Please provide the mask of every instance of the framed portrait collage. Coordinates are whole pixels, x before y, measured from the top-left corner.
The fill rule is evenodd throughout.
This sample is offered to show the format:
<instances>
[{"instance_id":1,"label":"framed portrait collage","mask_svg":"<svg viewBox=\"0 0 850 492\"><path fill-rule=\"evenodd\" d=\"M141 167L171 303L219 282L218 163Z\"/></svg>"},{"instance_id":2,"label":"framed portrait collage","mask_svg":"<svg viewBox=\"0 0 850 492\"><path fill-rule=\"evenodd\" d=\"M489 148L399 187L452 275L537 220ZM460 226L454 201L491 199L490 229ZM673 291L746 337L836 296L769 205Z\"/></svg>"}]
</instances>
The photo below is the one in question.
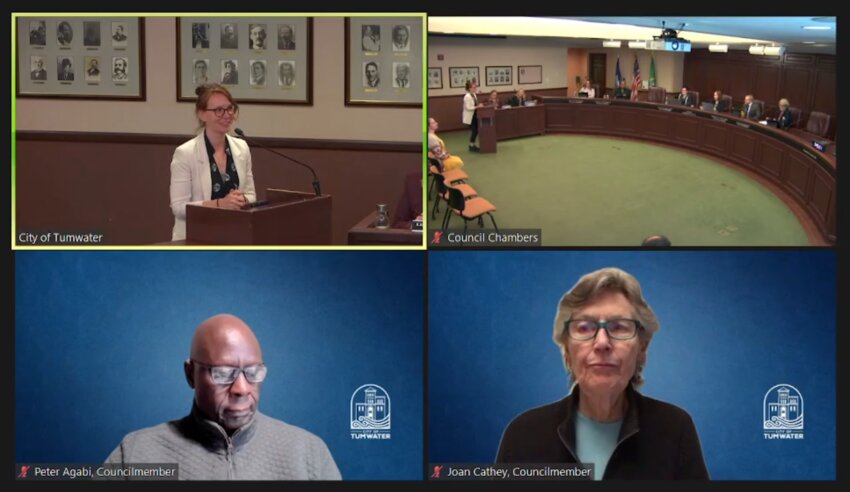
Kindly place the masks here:
<instances>
[{"instance_id":1,"label":"framed portrait collage","mask_svg":"<svg viewBox=\"0 0 850 492\"><path fill-rule=\"evenodd\" d=\"M18 97L29 97L145 100L144 20L137 17L21 17L17 18L16 57L17 76L16 93Z\"/></svg>"},{"instance_id":2,"label":"framed portrait collage","mask_svg":"<svg viewBox=\"0 0 850 492\"><path fill-rule=\"evenodd\" d=\"M238 100L251 103L312 105L313 22L311 17L247 17L225 18L177 17L177 101L195 100L195 90L200 84L216 82L226 86Z\"/></svg>"},{"instance_id":3,"label":"framed portrait collage","mask_svg":"<svg viewBox=\"0 0 850 492\"><path fill-rule=\"evenodd\" d=\"M422 107L423 63L423 17L353 17L345 19L345 105L373 105L389 107Z\"/></svg>"},{"instance_id":4,"label":"framed portrait collage","mask_svg":"<svg viewBox=\"0 0 850 492\"><path fill-rule=\"evenodd\" d=\"M461 88L465 87L466 82L475 79L480 85L479 67L449 67L450 88Z\"/></svg>"}]
</instances>

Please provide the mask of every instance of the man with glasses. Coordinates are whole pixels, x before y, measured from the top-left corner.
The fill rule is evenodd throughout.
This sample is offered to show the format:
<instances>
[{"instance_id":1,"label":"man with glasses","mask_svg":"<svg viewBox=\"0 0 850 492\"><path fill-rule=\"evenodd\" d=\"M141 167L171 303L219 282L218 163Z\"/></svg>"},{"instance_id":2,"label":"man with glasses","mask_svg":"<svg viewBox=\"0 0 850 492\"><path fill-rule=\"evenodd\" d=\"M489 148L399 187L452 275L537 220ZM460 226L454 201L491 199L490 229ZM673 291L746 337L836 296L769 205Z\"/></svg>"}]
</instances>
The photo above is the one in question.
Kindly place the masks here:
<instances>
[{"instance_id":1,"label":"man with glasses","mask_svg":"<svg viewBox=\"0 0 850 492\"><path fill-rule=\"evenodd\" d=\"M504 432L496 458L497 463L581 463L594 465L593 479L709 479L695 425L687 411L670 404L644 396L637 391L643 382L642 371L645 365L649 343L659 328L659 321L643 296L638 281L630 274L617 268L604 268L583 276L561 299L556 312L553 340L560 348L564 364L572 380L571 393L560 401L527 411L515 418Z\"/></svg>"},{"instance_id":2,"label":"man with glasses","mask_svg":"<svg viewBox=\"0 0 850 492\"><path fill-rule=\"evenodd\" d=\"M261 385L269 370L264 364L259 342L250 328L240 318L227 314L221 314L205 320L197 329L192 340L190 356L184 363L184 374L189 385L194 391L194 400L190 414L184 418L130 433L110 455L105 462L125 465L133 463L178 463L178 479L201 480L339 480L341 476L325 443L318 437L302 429L265 415L257 411Z\"/></svg>"}]
</instances>

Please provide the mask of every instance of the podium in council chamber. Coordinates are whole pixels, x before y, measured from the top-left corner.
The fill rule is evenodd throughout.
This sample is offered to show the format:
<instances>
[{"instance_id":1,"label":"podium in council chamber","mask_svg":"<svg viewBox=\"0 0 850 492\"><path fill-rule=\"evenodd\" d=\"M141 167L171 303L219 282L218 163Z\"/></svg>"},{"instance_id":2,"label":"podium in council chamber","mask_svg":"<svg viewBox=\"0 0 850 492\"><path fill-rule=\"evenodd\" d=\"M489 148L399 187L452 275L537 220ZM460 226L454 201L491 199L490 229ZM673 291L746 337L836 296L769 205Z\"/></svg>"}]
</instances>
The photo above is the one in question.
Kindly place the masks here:
<instances>
[{"instance_id":1,"label":"podium in council chamber","mask_svg":"<svg viewBox=\"0 0 850 492\"><path fill-rule=\"evenodd\" d=\"M187 205L187 227L186 244L200 245L331 245L331 221L332 199L330 195L316 196L310 193L276 189L266 189L267 203L246 209L234 210Z\"/></svg>"}]
</instances>

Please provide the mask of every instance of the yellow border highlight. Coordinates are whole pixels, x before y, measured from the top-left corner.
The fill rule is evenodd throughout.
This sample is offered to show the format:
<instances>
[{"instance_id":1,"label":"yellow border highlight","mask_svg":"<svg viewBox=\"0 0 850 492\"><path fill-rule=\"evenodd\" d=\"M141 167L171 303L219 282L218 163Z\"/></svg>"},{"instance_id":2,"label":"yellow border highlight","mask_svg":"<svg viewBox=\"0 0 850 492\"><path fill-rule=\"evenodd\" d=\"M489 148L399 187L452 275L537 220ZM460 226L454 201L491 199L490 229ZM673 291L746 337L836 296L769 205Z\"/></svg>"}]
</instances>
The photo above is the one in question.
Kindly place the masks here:
<instances>
[{"instance_id":1,"label":"yellow border highlight","mask_svg":"<svg viewBox=\"0 0 850 492\"><path fill-rule=\"evenodd\" d=\"M72 13L52 12L12 12L11 17L11 42L12 78L11 89L12 147L11 240L11 250L16 251L98 251L201 251L216 250L237 251L242 250L251 251L322 250L422 251L427 249L427 181L427 12L377 13L349 12L329 13L325 12L271 13L256 12L252 13L219 13L197 12L164 13L160 12L76 12ZM22 246L16 245L16 117L16 93L17 65L16 60L17 18L22 17L159 17L163 18L200 16L207 17L411 17L421 17L423 25L422 32L423 39L422 130L423 137L422 144L423 163L422 168L422 187L423 221L422 242L421 246L353 246L349 245L327 246L169 246L162 245L130 246L105 245L101 246Z\"/></svg>"}]
</instances>

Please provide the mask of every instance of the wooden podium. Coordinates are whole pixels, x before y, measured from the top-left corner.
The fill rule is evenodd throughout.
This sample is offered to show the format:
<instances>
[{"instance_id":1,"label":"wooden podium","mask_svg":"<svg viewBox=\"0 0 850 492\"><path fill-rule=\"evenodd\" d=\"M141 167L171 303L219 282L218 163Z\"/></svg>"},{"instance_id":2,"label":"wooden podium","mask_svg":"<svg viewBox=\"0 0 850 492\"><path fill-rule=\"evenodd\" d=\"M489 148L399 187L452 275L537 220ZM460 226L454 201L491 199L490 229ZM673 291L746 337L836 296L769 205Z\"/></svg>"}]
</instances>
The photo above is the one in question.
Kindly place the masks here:
<instances>
[{"instance_id":1,"label":"wooden podium","mask_svg":"<svg viewBox=\"0 0 850 492\"><path fill-rule=\"evenodd\" d=\"M485 153L492 153L496 152L496 144L497 140L495 119L496 117L496 111L494 107L490 106L486 106L477 110L477 114L479 121L479 132L480 152Z\"/></svg>"},{"instance_id":2,"label":"wooden podium","mask_svg":"<svg viewBox=\"0 0 850 492\"><path fill-rule=\"evenodd\" d=\"M191 205L187 205L186 244L227 245L331 245L331 220L332 198L328 194L318 197L311 193L274 189L266 189L266 204L241 210L222 209Z\"/></svg>"}]
</instances>

